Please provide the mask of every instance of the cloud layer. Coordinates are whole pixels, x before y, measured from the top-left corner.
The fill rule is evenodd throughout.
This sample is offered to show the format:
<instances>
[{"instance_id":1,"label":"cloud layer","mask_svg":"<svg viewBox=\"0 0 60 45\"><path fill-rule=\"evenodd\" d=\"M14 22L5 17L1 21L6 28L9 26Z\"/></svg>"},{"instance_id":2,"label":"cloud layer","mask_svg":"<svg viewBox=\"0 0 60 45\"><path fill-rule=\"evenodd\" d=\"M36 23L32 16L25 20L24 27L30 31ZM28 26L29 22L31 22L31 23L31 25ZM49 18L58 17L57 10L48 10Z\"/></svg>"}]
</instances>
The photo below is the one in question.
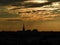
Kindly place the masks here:
<instances>
[{"instance_id":1,"label":"cloud layer","mask_svg":"<svg viewBox=\"0 0 60 45\"><path fill-rule=\"evenodd\" d=\"M4 5L8 5L13 4L19 2L26 1L24 0L0 0L0 4L1 6Z\"/></svg>"},{"instance_id":2,"label":"cloud layer","mask_svg":"<svg viewBox=\"0 0 60 45\"><path fill-rule=\"evenodd\" d=\"M9 5L19 6L17 5L21 6L22 4L21 3L25 2L23 1L28 1L26 0L0 0L0 6ZM27 5L31 5L32 8L34 4L34 6L40 6L49 4L53 2L60 1L60 0L48 0L48 3L43 3L45 4L41 3L43 4L32 3L24 4ZM18 3L19 1L20 3Z\"/></svg>"}]
</instances>

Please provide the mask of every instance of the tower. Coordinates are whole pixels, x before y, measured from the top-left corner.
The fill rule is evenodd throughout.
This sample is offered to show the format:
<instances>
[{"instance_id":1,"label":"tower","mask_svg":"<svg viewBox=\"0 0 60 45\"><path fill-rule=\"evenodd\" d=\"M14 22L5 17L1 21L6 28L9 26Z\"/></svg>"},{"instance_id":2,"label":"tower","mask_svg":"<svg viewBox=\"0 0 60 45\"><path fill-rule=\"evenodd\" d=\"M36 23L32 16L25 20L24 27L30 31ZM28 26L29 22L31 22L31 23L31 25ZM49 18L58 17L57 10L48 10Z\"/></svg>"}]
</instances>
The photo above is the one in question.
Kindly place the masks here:
<instances>
[{"instance_id":1,"label":"tower","mask_svg":"<svg viewBox=\"0 0 60 45\"><path fill-rule=\"evenodd\" d=\"M23 31L25 31L25 27L23 23Z\"/></svg>"}]
</instances>

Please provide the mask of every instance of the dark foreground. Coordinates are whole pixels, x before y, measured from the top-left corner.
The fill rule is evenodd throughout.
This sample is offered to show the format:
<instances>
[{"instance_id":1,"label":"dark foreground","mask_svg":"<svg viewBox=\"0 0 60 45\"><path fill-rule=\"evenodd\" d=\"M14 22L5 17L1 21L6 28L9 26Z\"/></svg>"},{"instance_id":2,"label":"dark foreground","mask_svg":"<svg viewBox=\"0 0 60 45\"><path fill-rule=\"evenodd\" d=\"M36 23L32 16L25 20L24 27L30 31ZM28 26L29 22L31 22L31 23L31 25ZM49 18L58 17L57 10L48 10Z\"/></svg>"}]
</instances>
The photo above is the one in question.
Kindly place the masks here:
<instances>
[{"instance_id":1,"label":"dark foreground","mask_svg":"<svg viewBox=\"0 0 60 45\"><path fill-rule=\"evenodd\" d=\"M12 32L0 32L0 45L60 45L60 32L39 32L35 30L33 31L24 31Z\"/></svg>"}]
</instances>

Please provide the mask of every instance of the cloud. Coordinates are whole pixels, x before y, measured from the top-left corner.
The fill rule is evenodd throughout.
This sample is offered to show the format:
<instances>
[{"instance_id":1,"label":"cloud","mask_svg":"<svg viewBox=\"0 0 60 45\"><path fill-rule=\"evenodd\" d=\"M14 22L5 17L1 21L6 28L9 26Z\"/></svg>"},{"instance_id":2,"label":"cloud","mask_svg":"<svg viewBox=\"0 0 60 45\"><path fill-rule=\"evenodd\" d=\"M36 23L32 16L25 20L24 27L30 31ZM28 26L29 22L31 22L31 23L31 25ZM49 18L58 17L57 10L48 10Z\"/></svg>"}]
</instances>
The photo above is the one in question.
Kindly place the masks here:
<instances>
[{"instance_id":1,"label":"cloud","mask_svg":"<svg viewBox=\"0 0 60 45\"><path fill-rule=\"evenodd\" d=\"M26 0L0 0L0 6L10 5L17 6L21 6L23 2L24 4L24 1L28 1ZM56 1L60 1L60 0L48 0L48 2L46 3L36 4L38 3L26 3L23 5L29 7L34 7L46 5L51 4L51 3ZM20 3L18 3L19 1Z\"/></svg>"},{"instance_id":2,"label":"cloud","mask_svg":"<svg viewBox=\"0 0 60 45\"><path fill-rule=\"evenodd\" d=\"M57 12L57 14L52 12L44 11L40 11L40 12L36 10L39 9L44 9L42 8L30 8L18 9L16 6L15 8L11 6L10 8L8 5L7 9L8 7L8 11L6 8L5 12L7 12L11 14L16 14L17 15L19 19L27 21L28 21L32 20L30 21L36 20L34 21L41 20L39 21L44 20L42 21L47 20L54 20L58 18L56 17L60 17L60 16ZM15 10L11 10L11 8L13 9ZM18 15L18 13L19 13L19 14Z\"/></svg>"},{"instance_id":3,"label":"cloud","mask_svg":"<svg viewBox=\"0 0 60 45\"><path fill-rule=\"evenodd\" d=\"M51 2L39 3L35 3L32 2L28 3L24 3L23 5L27 7L41 7L42 6L51 4Z\"/></svg>"},{"instance_id":4,"label":"cloud","mask_svg":"<svg viewBox=\"0 0 60 45\"><path fill-rule=\"evenodd\" d=\"M37 12L37 14L35 13L31 14L33 13L25 13L21 14L21 15L20 19L24 21L40 21L38 20L42 21L46 21L50 20L53 21L51 20L56 20L56 17L60 17L58 14L50 14L50 13L46 15L42 14L38 14ZM28 14L29 14L29 15L28 16Z\"/></svg>"},{"instance_id":5,"label":"cloud","mask_svg":"<svg viewBox=\"0 0 60 45\"><path fill-rule=\"evenodd\" d=\"M1 6L4 5L15 4L13 3L19 2L26 1L24 0L0 0L0 4Z\"/></svg>"},{"instance_id":6,"label":"cloud","mask_svg":"<svg viewBox=\"0 0 60 45\"><path fill-rule=\"evenodd\" d=\"M60 0L47 0L50 2L55 2L60 1Z\"/></svg>"}]
</instances>

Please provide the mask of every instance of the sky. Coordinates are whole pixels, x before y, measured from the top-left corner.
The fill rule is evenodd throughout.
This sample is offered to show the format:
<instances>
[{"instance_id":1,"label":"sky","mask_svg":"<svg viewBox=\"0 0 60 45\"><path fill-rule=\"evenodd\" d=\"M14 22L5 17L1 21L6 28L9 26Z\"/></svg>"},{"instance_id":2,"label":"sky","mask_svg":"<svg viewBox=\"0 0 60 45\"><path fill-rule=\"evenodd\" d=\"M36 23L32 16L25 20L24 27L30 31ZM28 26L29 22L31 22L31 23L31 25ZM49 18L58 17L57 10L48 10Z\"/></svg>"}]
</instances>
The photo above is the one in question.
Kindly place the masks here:
<instances>
[{"instance_id":1,"label":"sky","mask_svg":"<svg viewBox=\"0 0 60 45\"><path fill-rule=\"evenodd\" d=\"M46 2L40 3L42 2L39 3L40 0L37 0L39 1L35 0L0 0L0 28L2 32L2 30L7 31L13 31L22 30L23 24L25 24L25 28L28 29L32 29L30 30L37 29L39 30L37 31L52 31L50 30L55 31L59 31L60 30L59 25L60 27L60 20L59 22L60 18L60 13L58 11L54 10L56 12L51 11L53 12L45 11L40 12L36 10L42 10L43 8L42 7L47 5L51 5L53 1L54 2L59 2L60 0L49 0ZM25 2L27 1L32 1L32 2ZM48 10L47 7L46 10ZM33 1L36 1L38 1L36 2ZM49 7L49 9L50 9L50 8Z\"/></svg>"}]
</instances>

